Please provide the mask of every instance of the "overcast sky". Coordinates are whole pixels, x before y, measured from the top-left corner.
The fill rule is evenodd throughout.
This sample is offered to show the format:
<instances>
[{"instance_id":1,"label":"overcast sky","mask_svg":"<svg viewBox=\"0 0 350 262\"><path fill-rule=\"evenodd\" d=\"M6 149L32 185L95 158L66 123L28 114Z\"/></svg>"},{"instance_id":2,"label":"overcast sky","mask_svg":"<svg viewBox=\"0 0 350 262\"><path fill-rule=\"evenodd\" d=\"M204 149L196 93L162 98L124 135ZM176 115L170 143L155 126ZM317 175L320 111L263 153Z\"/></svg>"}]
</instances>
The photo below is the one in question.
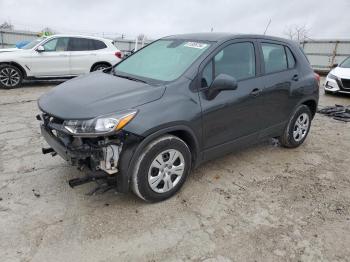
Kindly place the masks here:
<instances>
[{"instance_id":1,"label":"overcast sky","mask_svg":"<svg viewBox=\"0 0 350 262\"><path fill-rule=\"evenodd\" d=\"M212 28L217 32L252 33L263 33L270 18L272 22L266 34L283 36L287 26L298 25L306 25L309 30L309 37L314 38L350 38L350 0L257 0L253 1L247 0L178 0L174 1L168 0L82 0L0 0L0 24L6 20L14 24L16 29L39 30L45 27L49 27L61 33L86 33L125 34L127 38L134 37L139 34L143 33L150 39L172 34L195 32L209 32Z\"/></svg>"}]
</instances>

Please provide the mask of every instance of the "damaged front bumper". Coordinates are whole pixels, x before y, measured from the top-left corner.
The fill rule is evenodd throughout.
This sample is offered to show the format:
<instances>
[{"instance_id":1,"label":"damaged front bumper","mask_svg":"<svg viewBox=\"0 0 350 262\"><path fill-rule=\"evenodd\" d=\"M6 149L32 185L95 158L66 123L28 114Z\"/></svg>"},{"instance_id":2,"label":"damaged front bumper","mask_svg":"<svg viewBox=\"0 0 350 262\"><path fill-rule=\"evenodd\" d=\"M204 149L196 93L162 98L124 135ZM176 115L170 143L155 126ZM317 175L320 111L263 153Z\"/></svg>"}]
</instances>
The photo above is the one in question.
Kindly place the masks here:
<instances>
[{"instance_id":1,"label":"damaged front bumper","mask_svg":"<svg viewBox=\"0 0 350 262\"><path fill-rule=\"evenodd\" d=\"M130 141L135 141L135 137L122 131L120 131L108 136L96 137L81 137L70 134L63 127L63 120L54 117L46 114L41 114L36 117L41 121L40 126L42 135L51 148L43 148L42 150L44 154L51 153L53 156L57 154L74 166L77 166L79 170L88 169L90 175L79 180L75 179L70 184L72 187L84 183L97 180L100 178L111 178L117 181L117 177L120 176L119 164L120 158L124 144L126 145L130 144ZM118 191L127 191L125 189ZM124 180L124 187L126 184Z\"/></svg>"}]
</instances>

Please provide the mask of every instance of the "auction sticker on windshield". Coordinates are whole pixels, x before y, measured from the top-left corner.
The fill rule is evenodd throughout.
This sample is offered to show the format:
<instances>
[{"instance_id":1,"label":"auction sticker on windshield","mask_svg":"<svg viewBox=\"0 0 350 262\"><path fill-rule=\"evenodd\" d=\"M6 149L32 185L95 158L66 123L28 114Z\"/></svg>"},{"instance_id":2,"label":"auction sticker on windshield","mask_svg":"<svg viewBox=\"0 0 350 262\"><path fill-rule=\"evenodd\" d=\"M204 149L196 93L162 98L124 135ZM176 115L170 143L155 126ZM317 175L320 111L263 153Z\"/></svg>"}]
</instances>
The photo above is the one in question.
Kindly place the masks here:
<instances>
[{"instance_id":1,"label":"auction sticker on windshield","mask_svg":"<svg viewBox=\"0 0 350 262\"><path fill-rule=\"evenodd\" d=\"M202 49L206 48L208 45L208 44L196 42L188 42L183 46L193 48Z\"/></svg>"}]
</instances>

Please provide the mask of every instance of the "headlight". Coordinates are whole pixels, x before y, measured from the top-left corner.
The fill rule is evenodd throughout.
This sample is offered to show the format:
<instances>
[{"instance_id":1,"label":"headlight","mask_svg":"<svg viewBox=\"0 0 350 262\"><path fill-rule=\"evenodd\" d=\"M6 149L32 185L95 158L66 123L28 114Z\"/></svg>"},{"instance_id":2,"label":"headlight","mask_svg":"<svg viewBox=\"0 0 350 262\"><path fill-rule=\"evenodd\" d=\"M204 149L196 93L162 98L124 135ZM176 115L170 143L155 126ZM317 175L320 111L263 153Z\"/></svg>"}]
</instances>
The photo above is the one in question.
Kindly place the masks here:
<instances>
[{"instance_id":1,"label":"headlight","mask_svg":"<svg viewBox=\"0 0 350 262\"><path fill-rule=\"evenodd\" d=\"M334 75L330 73L326 76L329 78L335 80L337 80L337 76Z\"/></svg>"},{"instance_id":2,"label":"headlight","mask_svg":"<svg viewBox=\"0 0 350 262\"><path fill-rule=\"evenodd\" d=\"M84 136L89 135L96 136L109 134L116 131L120 130L134 118L138 110L130 110L119 113L115 114L111 114L98 117L88 120L68 120L64 121L63 125L65 129L71 133L71 134Z\"/></svg>"}]
</instances>

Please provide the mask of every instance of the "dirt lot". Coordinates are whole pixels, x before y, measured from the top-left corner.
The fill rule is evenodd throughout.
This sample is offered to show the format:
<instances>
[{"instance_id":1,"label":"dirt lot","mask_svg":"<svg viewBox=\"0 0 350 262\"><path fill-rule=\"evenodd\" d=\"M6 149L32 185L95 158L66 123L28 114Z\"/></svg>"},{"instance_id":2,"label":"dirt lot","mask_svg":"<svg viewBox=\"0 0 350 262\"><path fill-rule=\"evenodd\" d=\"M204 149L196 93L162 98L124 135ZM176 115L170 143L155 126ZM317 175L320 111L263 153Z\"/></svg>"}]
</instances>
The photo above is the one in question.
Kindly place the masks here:
<instances>
[{"instance_id":1,"label":"dirt lot","mask_svg":"<svg viewBox=\"0 0 350 262\"><path fill-rule=\"evenodd\" d=\"M310 135L304 145L297 149L288 150L268 142L205 164L196 170L176 197L159 204L146 204L131 194L121 195L111 192L102 195L90 196L85 195L93 185L87 185L73 189L69 188L67 181L80 173L59 158L41 154L41 147L46 144L41 137L35 116L37 112L36 99L54 86L45 84L29 84L25 88L13 90L0 90L0 261L184 261L188 260L203 261L349 261L350 253L350 171L349 164L350 142L350 123L344 123L319 115L314 119ZM324 96L322 88L320 105L350 104L350 97Z\"/></svg>"}]
</instances>

